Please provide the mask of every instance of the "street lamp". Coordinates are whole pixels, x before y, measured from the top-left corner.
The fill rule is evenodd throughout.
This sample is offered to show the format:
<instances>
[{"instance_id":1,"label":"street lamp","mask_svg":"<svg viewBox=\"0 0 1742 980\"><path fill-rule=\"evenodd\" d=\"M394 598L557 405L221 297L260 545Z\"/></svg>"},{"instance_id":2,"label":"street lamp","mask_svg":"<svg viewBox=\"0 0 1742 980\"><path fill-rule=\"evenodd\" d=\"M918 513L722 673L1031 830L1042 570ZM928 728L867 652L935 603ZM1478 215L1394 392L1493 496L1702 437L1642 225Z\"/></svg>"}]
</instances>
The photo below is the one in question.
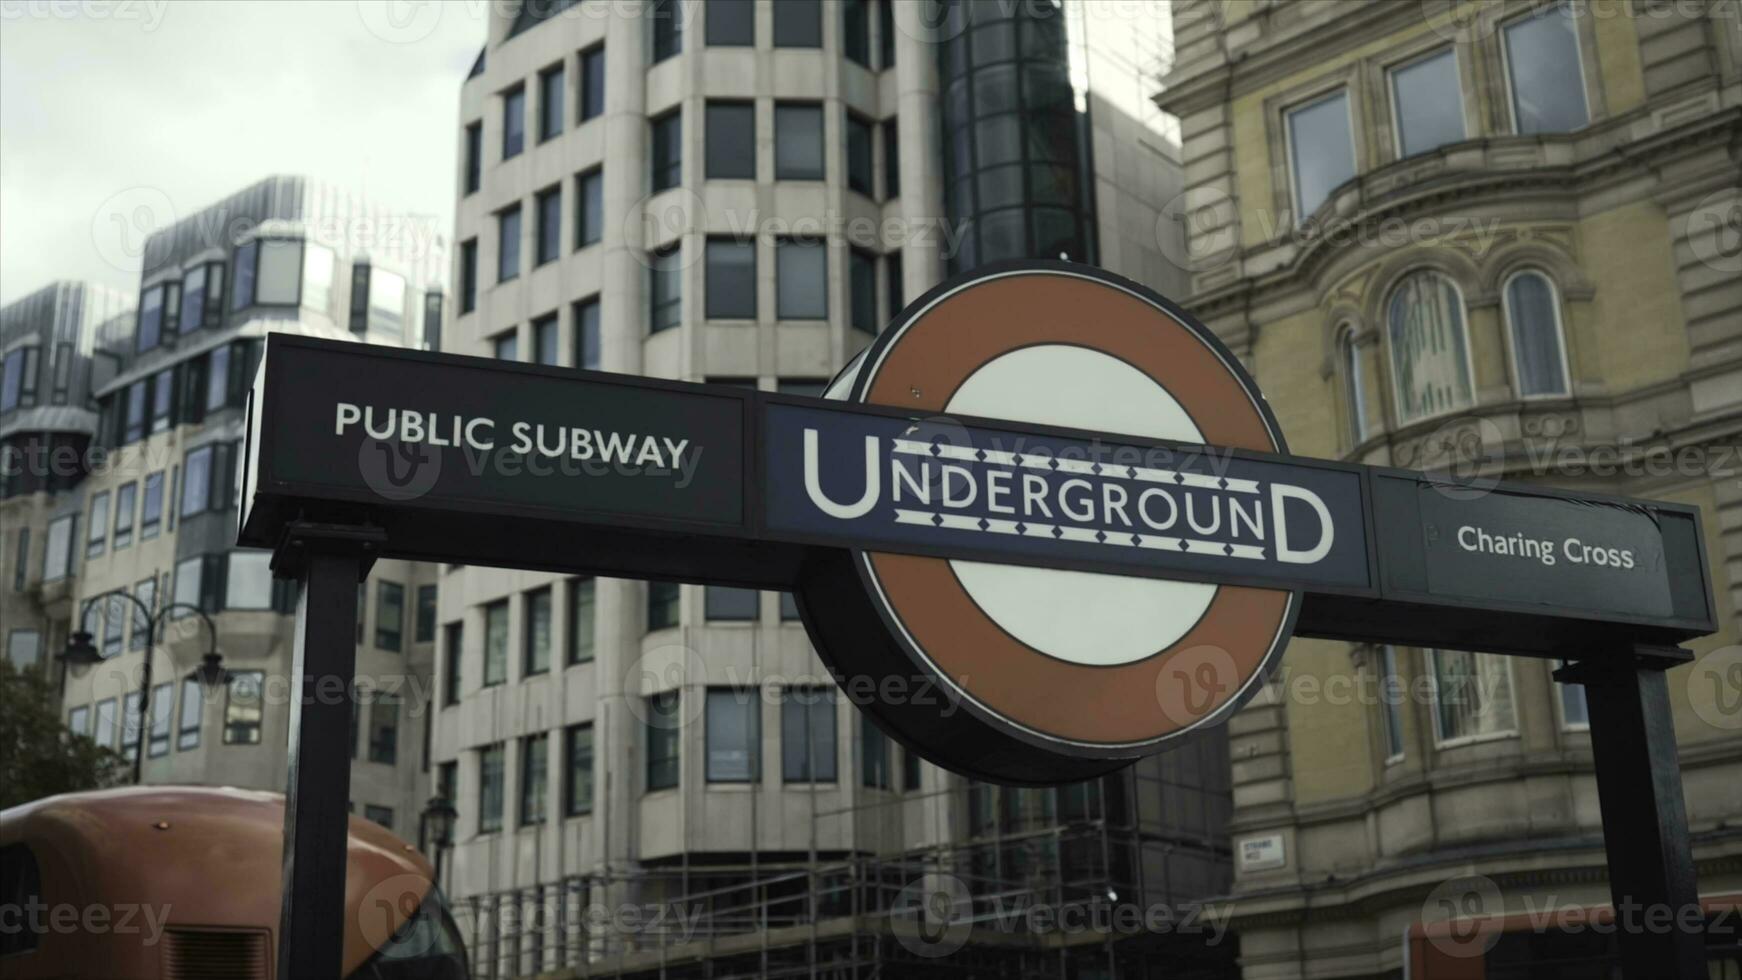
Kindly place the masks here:
<instances>
[{"instance_id":1,"label":"street lamp","mask_svg":"<svg viewBox=\"0 0 1742 980\"><path fill-rule=\"evenodd\" d=\"M431 798L421 814L427 838L434 851L434 867L435 887L440 888L442 878L443 853L452 843L452 833L458 812L445 796L438 795Z\"/></svg>"},{"instance_id":2,"label":"street lamp","mask_svg":"<svg viewBox=\"0 0 1742 980\"><path fill-rule=\"evenodd\" d=\"M132 602L145 619L146 641L140 682L138 719L139 735L133 762L133 784L142 783L142 765L148 743L152 670L152 655L161 625L172 610L185 610L195 614L204 622L208 637L208 647L201 664L186 676L199 683L206 697L213 696L228 681L228 673L222 666L222 658L216 648L217 631L214 623L202 609L186 603L172 603L154 611L134 595L123 591L116 593ZM93 634L85 628L85 620L98 603L91 601L80 616L80 629L70 635L65 649L59 656L67 666L77 669L97 665L105 660L95 644Z\"/></svg>"}]
</instances>

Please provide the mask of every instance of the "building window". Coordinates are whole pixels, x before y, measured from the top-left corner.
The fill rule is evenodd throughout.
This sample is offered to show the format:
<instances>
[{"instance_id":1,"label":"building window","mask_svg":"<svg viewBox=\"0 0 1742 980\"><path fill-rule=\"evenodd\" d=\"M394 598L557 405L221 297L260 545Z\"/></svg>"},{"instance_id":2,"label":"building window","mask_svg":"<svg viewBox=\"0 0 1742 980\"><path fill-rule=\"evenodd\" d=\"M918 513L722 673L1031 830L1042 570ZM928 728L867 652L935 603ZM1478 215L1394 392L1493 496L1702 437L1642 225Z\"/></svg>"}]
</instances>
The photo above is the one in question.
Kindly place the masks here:
<instances>
[{"instance_id":1,"label":"building window","mask_svg":"<svg viewBox=\"0 0 1742 980\"><path fill-rule=\"evenodd\" d=\"M682 720L680 716L680 691L672 690L647 697L646 746L646 788L649 792L677 786L679 781L679 765L680 739Z\"/></svg>"},{"instance_id":2,"label":"building window","mask_svg":"<svg viewBox=\"0 0 1742 980\"><path fill-rule=\"evenodd\" d=\"M827 250L824 242L788 239L779 241L776 247L777 269L777 317L781 319L827 319Z\"/></svg>"},{"instance_id":3,"label":"building window","mask_svg":"<svg viewBox=\"0 0 1742 980\"><path fill-rule=\"evenodd\" d=\"M850 324L854 328L867 333L876 333L878 325L877 309L876 266L875 256L861 249L852 248L849 252Z\"/></svg>"},{"instance_id":4,"label":"building window","mask_svg":"<svg viewBox=\"0 0 1742 980\"><path fill-rule=\"evenodd\" d=\"M680 186L681 182L682 144L682 115L680 110L673 110L651 121L651 190L657 192Z\"/></svg>"},{"instance_id":5,"label":"building window","mask_svg":"<svg viewBox=\"0 0 1742 980\"><path fill-rule=\"evenodd\" d=\"M443 685L443 705L454 705L459 703L461 686L463 623L458 620L444 626L443 649L444 662Z\"/></svg>"},{"instance_id":6,"label":"building window","mask_svg":"<svg viewBox=\"0 0 1742 980\"><path fill-rule=\"evenodd\" d=\"M505 750L501 742L479 750L479 833L489 833L499 831L502 825L505 758Z\"/></svg>"},{"instance_id":7,"label":"building window","mask_svg":"<svg viewBox=\"0 0 1742 980\"><path fill-rule=\"evenodd\" d=\"M130 482L119 487L115 492L115 509L112 545L115 550L126 548L131 544L135 523L138 483Z\"/></svg>"},{"instance_id":8,"label":"building window","mask_svg":"<svg viewBox=\"0 0 1742 980\"><path fill-rule=\"evenodd\" d=\"M114 748L117 740L116 699L108 698L97 703L95 707L93 739L106 748Z\"/></svg>"},{"instance_id":9,"label":"building window","mask_svg":"<svg viewBox=\"0 0 1742 980\"><path fill-rule=\"evenodd\" d=\"M706 620L712 621L753 621L759 618L760 593L754 589L713 586L706 586L704 598Z\"/></svg>"},{"instance_id":10,"label":"building window","mask_svg":"<svg viewBox=\"0 0 1742 980\"><path fill-rule=\"evenodd\" d=\"M875 725L868 714L860 713L861 757L861 784L866 787L887 790L891 788L890 769L890 744L888 739Z\"/></svg>"},{"instance_id":11,"label":"building window","mask_svg":"<svg viewBox=\"0 0 1742 980\"><path fill-rule=\"evenodd\" d=\"M712 238L707 240L705 247L705 316L710 319L756 319L756 243L755 239Z\"/></svg>"},{"instance_id":12,"label":"building window","mask_svg":"<svg viewBox=\"0 0 1742 980\"><path fill-rule=\"evenodd\" d=\"M259 244L257 240L249 240L238 247L235 254L233 274L234 280L231 292L231 310L242 310L254 303L254 290Z\"/></svg>"},{"instance_id":13,"label":"building window","mask_svg":"<svg viewBox=\"0 0 1742 980\"><path fill-rule=\"evenodd\" d=\"M428 351L439 351L441 346L444 298L442 293L433 288L424 294L421 349Z\"/></svg>"},{"instance_id":14,"label":"building window","mask_svg":"<svg viewBox=\"0 0 1742 980\"><path fill-rule=\"evenodd\" d=\"M390 830L394 829L394 820L395 814L393 808L372 804L364 804L364 815L366 819Z\"/></svg>"},{"instance_id":15,"label":"building window","mask_svg":"<svg viewBox=\"0 0 1742 980\"><path fill-rule=\"evenodd\" d=\"M887 307L884 318L886 322L893 319L901 312L905 305L904 298L903 266L902 253L898 250L889 253L884 257L885 265L885 283Z\"/></svg>"},{"instance_id":16,"label":"building window","mask_svg":"<svg viewBox=\"0 0 1742 980\"><path fill-rule=\"evenodd\" d=\"M565 88L564 67L559 63L541 72L539 76L540 105L539 110L539 138L541 143L561 134L564 126L565 112L563 101Z\"/></svg>"},{"instance_id":17,"label":"building window","mask_svg":"<svg viewBox=\"0 0 1742 980\"><path fill-rule=\"evenodd\" d=\"M87 522L87 544L85 553L87 558L99 556L104 552L107 538L110 499L108 491L95 494L91 499L90 510Z\"/></svg>"},{"instance_id":18,"label":"building window","mask_svg":"<svg viewBox=\"0 0 1742 980\"><path fill-rule=\"evenodd\" d=\"M6 658L17 671L39 667L42 655L42 639L40 631L32 629L13 629L7 635Z\"/></svg>"},{"instance_id":19,"label":"building window","mask_svg":"<svg viewBox=\"0 0 1742 980\"><path fill-rule=\"evenodd\" d=\"M177 331L182 334L192 333L204 327L218 326L221 312L224 275L224 262L209 262L196 266L188 271L183 280Z\"/></svg>"},{"instance_id":20,"label":"building window","mask_svg":"<svg viewBox=\"0 0 1742 980\"><path fill-rule=\"evenodd\" d=\"M706 6L705 40L708 46L754 46L754 6L752 0L711 0Z\"/></svg>"},{"instance_id":21,"label":"building window","mask_svg":"<svg viewBox=\"0 0 1742 980\"><path fill-rule=\"evenodd\" d=\"M1506 25L1503 31L1505 57L1515 133L1521 134L1570 132L1588 125L1589 118L1574 8L1561 2Z\"/></svg>"},{"instance_id":22,"label":"building window","mask_svg":"<svg viewBox=\"0 0 1742 980\"><path fill-rule=\"evenodd\" d=\"M879 67L886 70L893 67L896 61L896 34L893 11L895 0L880 0L878 7L879 39Z\"/></svg>"},{"instance_id":23,"label":"building window","mask_svg":"<svg viewBox=\"0 0 1742 980\"><path fill-rule=\"evenodd\" d=\"M1463 140L1466 135L1460 78L1454 49L1449 47L1390 71L1397 153L1402 158L1426 152L1443 145Z\"/></svg>"},{"instance_id":24,"label":"building window","mask_svg":"<svg viewBox=\"0 0 1742 980\"><path fill-rule=\"evenodd\" d=\"M170 427L174 409L174 368L167 368L156 373L152 379L152 404L149 431L154 434L165 431Z\"/></svg>"},{"instance_id":25,"label":"building window","mask_svg":"<svg viewBox=\"0 0 1742 980\"><path fill-rule=\"evenodd\" d=\"M302 241L289 239L266 239L258 241L257 265L253 278L253 303L260 305L297 305L299 301L299 278L302 267Z\"/></svg>"},{"instance_id":26,"label":"building window","mask_svg":"<svg viewBox=\"0 0 1742 980\"><path fill-rule=\"evenodd\" d=\"M55 519L48 524L44 553L43 582L48 583L65 579L71 572L73 561L73 543L75 535L77 515L66 515Z\"/></svg>"},{"instance_id":27,"label":"building window","mask_svg":"<svg viewBox=\"0 0 1742 980\"><path fill-rule=\"evenodd\" d=\"M90 711L89 706L80 706L68 710L68 730L77 735L89 737Z\"/></svg>"},{"instance_id":28,"label":"building window","mask_svg":"<svg viewBox=\"0 0 1742 980\"><path fill-rule=\"evenodd\" d=\"M1588 730L1590 722L1587 695L1584 685L1563 683L1556 681L1555 686L1558 694L1561 712L1561 722L1564 728L1574 730ZM1567 666L1563 660L1559 666Z\"/></svg>"},{"instance_id":29,"label":"building window","mask_svg":"<svg viewBox=\"0 0 1742 980\"><path fill-rule=\"evenodd\" d=\"M25 590L28 579L31 527L21 526L18 530L15 540L13 570L13 591L20 592Z\"/></svg>"},{"instance_id":30,"label":"building window","mask_svg":"<svg viewBox=\"0 0 1742 980\"><path fill-rule=\"evenodd\" d=\"M148 380L141 380L127 387L125 396L126 402L123 429L123 444L129 444L143 439L146 431L147 415Z\"/></svg>"},{"instance_id":31,"label":"building window","mask_svg":"<svg viewBox=\"0 0 1742 980\"><path fill-rule=\"evenodd\" d=\"M1350 435L1350 448L1364 441L1366 435L1366 405L1365 386L1359 349L1352 330L1345 330L1338 339L1338 347L1344 384L1346 416Z\"/></svg>"},{"instance_id":32,"label":"building window","mask_svg":"<svg viewBox=\"0 0 1742 980\"><path fill-rule=\"evenodd\" d=\"M34 398L25 398L26 385L34 392L37 356L35 347L25 347L13 351L6 355L3 364L3 379L0 383L0 412L9 412L19 407L34 404Z\"/></svg>"},{"instance_id":33,"label":"building window","mask_svg":"<svg viewBox=\"0 0 1742 980\"><path fill-rule=\"evenodd\" d=\"M460 298L462 314L473 312L476 308L478 277L478 241L474 238L462 242L460 248Z\"/></svg>"},{"instance_id":34,"label":"building window","mask_svg":"<svg viewBox=\"0 0 1742 980\"><path fill-rule=\"evenodd\" d=\"M474 122L466 125L464 132L464 194L475 193L481 186L482 152L482 122Z\"/></svg>"},{"instance_id":35,"label":"building window","mask_svg":"<svg viewBox=\"0 0 1742 980\"><path fill-rule=\"evenodd\" d=\"M1545 275L1533 270L1526 270L1515 274L1508 279L1504 290L1505 310L1510 336L1518 394L1522 397L1568 394L1569 386L1561 317L1555 288Z\"/></svg>"},{"instance_id":36,"label":"building window","mask_svg":"<svg viewBox=\"0 0 1742 980\"><path fill-rule=\"evenodd\" d=\"M397 737L399 729L400 703L397 695L377 692L374 696L370 711L370 723L368 745L368 761L392 765L397 763Z\"/></svg>"},{"instance_id":37,"label":"building window","mask_svg":"<svg viewBox=\"0 0 1742 980\"><path fill-rule=\"evenodd\" d=\"M784 0L773 5L773 42L775 47L821 48L822 44L822 10L819 0Z\"/></svg>"},{"instance_id":38,"label":"building window","mask_svg":"<svg viewBox=\"0 0 1742 980\"><path fill-rule=\"evenodd\" d=\"M1388 762L1403 758L1405 752L1403 726L1403 705L1408 694L1398 673L1395 647L1388 644L1382 646L1379 651L1380 681L1379 694L1382 712L1382 727Z\"/></svg>"},{"instance_id":39,"label":"building window","mask_svg":"<svg viewBox=\"0 0 1742 980\"><path fill-rule=\"evenodd\" d=\"M1437 273L1425 271L1411 274L1396 286L1388 307L1388 327L1399 421L1405 423L1469 406L1474 400L1461 296L1451 280Z\"/></svg>"},{"instance_id":40,"label":"building window","mask_svg":"<svg viewBox=\"0 0 1742 980\"><path fill-rule=\"evenodd\" d=\"M431 642L434 638L437 610L437 585L421 585L417 587L414 641L420 643Z\"/></svg>"},{"instance_id":41,"label":"building window","mask_svg":"<svg viewBox=\"0 0 1742 980\"><path fill-rule=\"evenodd\" d=\"M274 608L274 582L270 566L272 553L264 551L233 551L228 556L224 608L232 610L268 610Z\"/></svg>"},{"instance_id":42,"label":"building window","mask_svg":"<svg viewBox=\"0 0 1742 980\"><path fill-rule=\"evenodd\" d=\"M1510 665L1504 656L1463 651L1431 650L1428 655L1432 666L1437 741L1440 745L1515 733L1515 727Z\"/></svg>"},{"instance_id":43,"label":"building window","mask_svg":"<svg viewBox=\"0 0 1742 980\"><path fill-rule=\"evenodd\" d=\"M163 511L164 489L164 475L161 470L147 475L145 479L140 521L140 540L148 540L157 536L160 530Z\"/></svg>"},{"instance_id":44,"label":"building window","mask_svg":"<svg viewBox=\"0 0 1742 980\"><path fill-rule=\"evenodd\" d=\"M122 739L121 748L123 756L131 763L137 756L143 729L143 722L141 696L137 691L127 692L122 701Z\"/></svg>"},{"instance_id":45,"label":"building window","mask_svg":"<svg viewBox=\"0 0 1742 980\"><path fill-rule=\"evenodd\" d=\"M559 348L559 314L552 312L534 320L531 325L534 359L535 363L546 365L556 365L560 363Z\"/></svg>"},{"instance_id":46,"label":"building window","mask_svg":"<svg viewBox=\"0 0 1742 980\"><path fill-rule=\"evenodd\" d=\"M108 593L102 600L103 606L104 627L102 631L102 651L105 658L119 654L122 649L124 636L130 614L134 608L126 599L125 589Z\"/></svg>"},{"instance_id":47,"label":"building window","mask_svg":"<svg viewBox=\"0 0 1742 980\"><path fill-rule=\"evenodd\" d=\"M873 127L871 122L850 112L846 117L846 157L848 182L849 188L868 197L874 196L874 172Z\"/></svg>"},{"instance_id":48,"label":"building window","mask_svg":"<svg viewBox=\"0 0 1742 980\"><path fill-rule=\"evenodd\" d=\"M601 367L601 329L599 300L595 297L574 303L571 313L574 330L574 346L578 367L595 371Z\"/></svg>"},{"instance_id":49,"label":"building window","mask_svg":"<svg viewBox=\"0 0 1742 980\"><path fill-rule=\"evenodd\" d=\"M521 222L521 206L516 204L498 213L498 237L499 245L498 282L510 281L518 277L520 270Z\"/></svg>"},{"instance_id":50,"label":"building window","mask_svg":"<svg viewBox=\"0 0 1742 980\"><path fill-rule=\"evenodd\" d=\"M546 587L525 594L523 634L523 676L547 673L550 667L552 617L551 590Z\"/></svg>"},{"instance_id":51,"label":"building window","mask_svg":"<svg viewBox=\"0 0 1742 980\"><path fill-rule=\"evenodd\" d=\"M205 390L199 393L201 406L206 414L226 408L230 403L232 354L229 345L220 345L210 351L205 360Z\"/></svg>"},{"instance_id":52,"label":"building window","mask_svg":"<svg viewBox=\"0 0 1742 980\"><path fill-rule=\"evenodd\" d=\"M406 304L407 286L404 277L390 270L375 268L370 275L367 294L367 329L385 334L399 341L405 340Z\"/></svg>"},{"instance_id":53,"label":"building window","mask_svg":"<svg viewBox=\"0 0 1742 980\"><path fill-rule=\"evenodd\" d=\"M206 610L203 600L206 594L205 583L205 570L207 563L204 555L195 555L178 561L175 567L172 597L172 604L185 605Z\"/></svg>"},{"instance_id":54,"label":"building window","mask_svg":"<svg viewBox=\"0 0 1742 980\"><path fill-rule=\"evenodd\" d=\"M522 738L520 748L520 786L519 823L523 826L543 824L546 818L548 771L548 734L541 733Z\"/></svg>"},{"instance_id":55,"label":"building window","mask_svg":"<svg viewBox=\"0 0 1742 980\"><path fill-rule=\"evenodd\" d=\"M189 678L182 681L181 698L177 729L176 748L181 751L197 748L200 740L204 706L203 702L204 690L198 681Z\"/></svg>"},{"instance_id":56,"label":"building window","mask_svg":"<svg viewBox=\"0 0 1742 980\"><path fill-rule=\"evenodd\" d=\"M782 728L781 732L783 781L788 782L813 782L834 783L837 779L836 716L833 690L824 688L787 688L782 691L781 700Z\"/></svg>"},{"instance_id":57,"label":"building window","mask_svg":"<svg viewBox=\"0 0 1742 980\"><path fill-rule=\"evenodd\" d=\"M485 638L483 686L488 687L504 683L507 675L508 623L508 604L506 600L500 600L485 607Z\"/></svg>"},{"instance_id":58,"label":"building window","mask_svg":"<svg viewBox=\"0 0 1742 980\"><path fill-rule=\"evenodd\" d=\"M842 0L843 36L842 48L847 59L866 68L871 68L870 55L871 40L870 35L869 0Z\"/></svg>"},{"instance_id":59,"label":"building window","mask_svg":"<svg viewBox=\"0 0 1742 980\"><path fill-rule=\"evenodd\" d=\"M576 816L591 813L593 808L594 780L593 772L594 760L593 727L591 723L570 725L565 731L565 752L566 756L564 796L565 815Z\"/></svg>"},{"instance_id":60,"label":"building window","mask_svg":"<svg viewBox=\"0 0 1742 980\"><path fill-rule=\"evenodd\" d=\"M796 622L802 619L794 594L790 592L781 592L779 600L779 617L782 622Z\"/></svg>"},{"instance_id":61,"label":"building window","mask_svg":"<svg viewBox=\"0 0 1742 980\"><path fill-rule=\"evenodd\" d=\"M525 91L523 86L517 85L502 95L503 122L502 159L507 160L521 153L524 147L525 125Z\"/></svg>"},{"instance_id":62,"label":"building window","mask_svg":"<svg viewBox=\"0 0 1742 980\"><path fill-rule=\"evenodd\" d=\"M584 122L602 115L605 90L605 49L603 45L598 45L580 53L579 57L581 90L579 102L580 112L579 121Z\"/></svg>"},{"instance_id":63,"label":"building window","mask_svg":"<svg viewBox=\"0 0 1742 980\"><path fill-rule=\"evenodd\" d=\"M535 199L537 231L535 251L535 266L553 261L560 256L561 226L561 185L557 184L539 192Z\"/></svg>"},{"instance_id":64,"label":"building window","mask_svg":"<svg viewBox=\"0 0 1742 980\"><path fill-rule=\"evenodd\" d=\"M710 101L706 103L704 116L705 162L705 177L712 179L756 179L756 152L755 111L753 102Z\"/></svg>"},{"instance_id":65,"label":"building window","mask_svg":"<svg viewBox=\"0 0 1742 980\"><path fill-rule=\"evenodd\" d=\"M919 755L911 750L904 748L902 752L903 760L903 767L902 790L907 791L915 791L921 789L921 759Z\"/></svg>"},{"instance_id":66,"label":"building window","mask_svg":"<svg viewBox=\"0 0 1742 980\"><path fill-rule=\"evenodd\" d=\"M755 689L734 689L707 689L705 709L706 776L707 782L756 782L760 776L760 699Z\"/></svg>"},{"instance_id":67,"label":"building window","mask_svg":"<svg viewBox=\"0 0 1742 980\"><path fill-rule=\"evenodd\" d=\"M678 626L681 590L677 583L654 581L648 583L648 605L647 628L649 632Z\"/></svg>"},{"instance_id":68,"label":"building window","mask_svg":"<svg viewBox=\"0 0 1742 980\"><path fill-rule=\"evenodd\" d=\"M804 103L780 103L775 106L775 179L822 180L824 175L823 113L820 105Z\"/></svg>"},{"instance_id":69,"label":"building window","mask_svg":"<svg viewBox=\"0 0 1742 980\"><path fill-rule=\"evenodd\" d=\"M594 660L595 604L595 580L591 578L578 578L567 582L567 624L566 663L571 665Z\"/></svg>"},{"instance_id":70,"label":"building window","mask_svg":"<svg viewBox=\"0 0 1742 980\"><path fill-rule=\"evenodd\" d=\"M683 13L681 4L676 0L653 0L648 15L652 22L652 63L658 63L682 52Z\"/></svg>"},{"instance_id":71,"label":"building window","mask_svg":"<svg viewBox=\"0 0 1742 980\"><path fill-rule=\"evenodd\" d=\"M1333 190L1354 176L1356 171L1347 92L1339 91L1286 113L1286 120L1296 208L1296 224L1302 223L1319 208Z\"/></svg>"},{"instance_id":72,"label":"building window","mask_svg":"<svg viewBox=\"0 0 1742 980\"><path fill-rule=\"evenodd\" d=\"M602 170L596 168L576 177L575 245L577 249L599 242L602 237L603 214L602 195Z\"/></svg>"},{"instance_id":73,"label":"building window","mask_svg":"<svg viewBox=\"0 0 1742 980\"><path fill-rule=\"evenodd\" d=\"M375 646L381 650L399 652L402 648L404 617L404 587L400 583L382 580L377 583L377 602L375 622Z\"/></svg>"},{"instance_id":74,"label":"building window","mask_svg":"<svg viewBox=\"0 0 1742 980\"><path fill-rule=\"evenodd\" d=\"M143 352L157 347L161 341L161 333L163 321L163 285L159 284L144 289L141 293L136 320L135 350Z\"/></svg>"},{"instance_id":75,"label":"building window","mask_svg":"<svg viewBox=\"0 0 1742 980\"><path fill-rule=\"evenodd\" d=\"M893 199L898 197L900 192L899 147L899 128L897 119L892 117L882 121L880 125L882 134L885 199Z\"/></svg>"},{"instance_id":76,"label":"building window","mask_svg":"<svg viewBox=\"0 0 1742 980\"><path fill-rule=\"evenodd\" d=\"M258 744L261 740L262 732L264 672L256 670L231 671L228 679L227 702L225 708L223 738L224 744Z\"/></svg>"},{"instance_id":77,"label":"building window","mask_svg":"<svg viewBox=\"0 0 1742 980\"><path fill-rule=\"evenodd\" d=\"M492 338L492 356L498 360L513 361L518 360L518 328L511 328Z\"/></svg>"},{"instance_id":78,"label":"building window","mask_svg":"<svg viewBox=\"0 0 1742 980\"><path fill-rule=\"evenodd\" d=\"M230 478L233 474L234 443L208 443L188 452L184 460L180 515L185 518L210 511L224 510L229 504Z\"/></svg>"},{"instance_id":79,"label":"building window","mask_svg":"<svg viewBox=\"0 0 1742 980\"><path fill-rule=\"evenodd\" d=\"M654 251L649 257L650 289L650 307L649 314L650 332L656 332L678 326L681 321L682 291L682 268L680 246L673 245L667 248Z\"/></svg>"}]
</instances>

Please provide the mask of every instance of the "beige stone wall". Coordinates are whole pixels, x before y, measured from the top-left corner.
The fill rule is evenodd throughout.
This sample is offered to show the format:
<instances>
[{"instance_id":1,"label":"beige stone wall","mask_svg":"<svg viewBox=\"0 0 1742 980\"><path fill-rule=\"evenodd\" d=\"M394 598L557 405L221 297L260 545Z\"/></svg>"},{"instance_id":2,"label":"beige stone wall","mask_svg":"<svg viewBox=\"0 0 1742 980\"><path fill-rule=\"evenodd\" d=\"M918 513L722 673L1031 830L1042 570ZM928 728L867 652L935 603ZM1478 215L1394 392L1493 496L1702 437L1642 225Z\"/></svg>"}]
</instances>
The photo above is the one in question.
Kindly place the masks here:
<instances>
[{"instance_id":1,"label":"beige stone wall","mask_svg":"<svg viewBox=\"0 0 1742 980\"><path fill-rule=\"evenodd\" d=\"M1742 441L1742 256L1721 222L1742 206L1736 145L1742 135L1742 88L1735 27L1719 4L1663 5L1590 2L1575 20L1589 124L1568 134L1514 135L1501 28L1532 5L1521 2L1182 0L1174 6L1178 59L1158 102L1181 117L1193 293L1185 301L1248 362L1279 416L1293 452L1410 468L1433 464L1449 442L1474 447L1490 473L1571 488L1691 503L1701 508L1721 631L1686 645L1700 660L1669 675L1702 891L1736 888L1742 806L1742 721L1719 670L1742 637L1742 461L1728 451ZM1472 873L1495 883L1507 912L1548 901L1592 904L1608 900L1588 734L1565 720L1551 662L1517 658L1506 663L1516 720L1511 733L1448 743L1437 740L1429 651L1398 649L1402 756L1388 759L1387 713L1374 694L1381 652L1342 643L1295 640L1270 688L1231 722L1237 842L1278 833L1288 856L1284 868L1238 874L1232 904L1247 978L1376 976L1402 967L1401 929L1436 912L1423 901L1440 881ZM1470 407L1400 422L1385 307L1396 281L1420 268L1442 273L1459 291L1475 389ZM1311 216L1294 215L1284 111L1338 87L1348 92L1356 173ZM1449 44L1455 48L1467 139L1399 160L1386 69ZM1507 277L1524 268L1545 273L1556 290L1571 389L1563 396L1520 398L1504 296ZM1339 341L1347 333L1359 351L1356 379L1340 360ZM1359 438L1350 423L1352 384L1364 390ZM1675 467L1637 465L1644 451L1679 460ZM1634 460L1633 467L1593 473L1591 461Z\"/></svg>"}]
</instances>

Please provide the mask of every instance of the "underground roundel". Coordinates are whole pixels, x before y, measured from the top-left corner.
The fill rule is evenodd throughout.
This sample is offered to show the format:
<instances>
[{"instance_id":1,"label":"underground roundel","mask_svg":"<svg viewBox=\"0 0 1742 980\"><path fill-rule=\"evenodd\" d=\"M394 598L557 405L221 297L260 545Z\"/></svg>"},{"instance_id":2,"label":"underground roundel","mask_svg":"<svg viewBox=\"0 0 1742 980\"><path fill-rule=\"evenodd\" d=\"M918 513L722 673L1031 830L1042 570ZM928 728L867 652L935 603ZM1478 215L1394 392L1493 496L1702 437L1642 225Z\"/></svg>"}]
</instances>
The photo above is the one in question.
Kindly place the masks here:
<instances>
[{"instance_id":1,"label":"underground roundel","mask_svg":"<svg viewBox=\"0 0 1742 980\"><path fill-rule=\"evenodd\" d=\"M817 552L799 591L815 644L854 701L891 734L937 763L974 776L1012 783L1052 783L1092 777L1159 750L1169 739L1224 718L1251 692L1288 638L1301 597L1293 591L852 549ZM1228 350L1203 326L1154 292L1102 271L1060 262L989 267L938 287L910 306L831 386L829 396L911 412L917 440L948 431L955 417L973 417L1171 442L1283 454L1284 438L1257 388Z\"/></svg>"}]
</instances>

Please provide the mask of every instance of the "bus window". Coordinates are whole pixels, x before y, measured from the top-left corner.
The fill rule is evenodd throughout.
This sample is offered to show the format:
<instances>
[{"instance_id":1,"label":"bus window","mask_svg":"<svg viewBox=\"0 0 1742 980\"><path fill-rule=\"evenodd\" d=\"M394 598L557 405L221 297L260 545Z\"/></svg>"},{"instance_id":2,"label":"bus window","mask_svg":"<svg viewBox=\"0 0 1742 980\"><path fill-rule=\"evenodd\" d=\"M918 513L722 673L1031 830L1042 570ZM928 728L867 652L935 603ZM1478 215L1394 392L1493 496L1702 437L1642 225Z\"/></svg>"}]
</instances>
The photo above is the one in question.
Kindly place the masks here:
<instances>
[{"instance_id":1,"label":"bus window","mask_svg":"<svg viewBox=\"0 0 1742 980\"><path fill-rule=\"evenodd\" d=\"M11 909L23 921L4 923L5 927L0 929L0 958L35 950L46 926L41 917L40 906L41 885L39 868L33 853L22 843L0 848L0 909Z\"/></svg>"},{"instance_id":2,"label":"bus window","mask_svg":"<svg viewBox=\"0 0 1742 980\"><path fill-rule=\"evenodd\" d=\"M469 974L461 937L440 891L432 886L417 911L380 950L349 976L349 980L467 980Z\"/></svg>"}]
</instances>

